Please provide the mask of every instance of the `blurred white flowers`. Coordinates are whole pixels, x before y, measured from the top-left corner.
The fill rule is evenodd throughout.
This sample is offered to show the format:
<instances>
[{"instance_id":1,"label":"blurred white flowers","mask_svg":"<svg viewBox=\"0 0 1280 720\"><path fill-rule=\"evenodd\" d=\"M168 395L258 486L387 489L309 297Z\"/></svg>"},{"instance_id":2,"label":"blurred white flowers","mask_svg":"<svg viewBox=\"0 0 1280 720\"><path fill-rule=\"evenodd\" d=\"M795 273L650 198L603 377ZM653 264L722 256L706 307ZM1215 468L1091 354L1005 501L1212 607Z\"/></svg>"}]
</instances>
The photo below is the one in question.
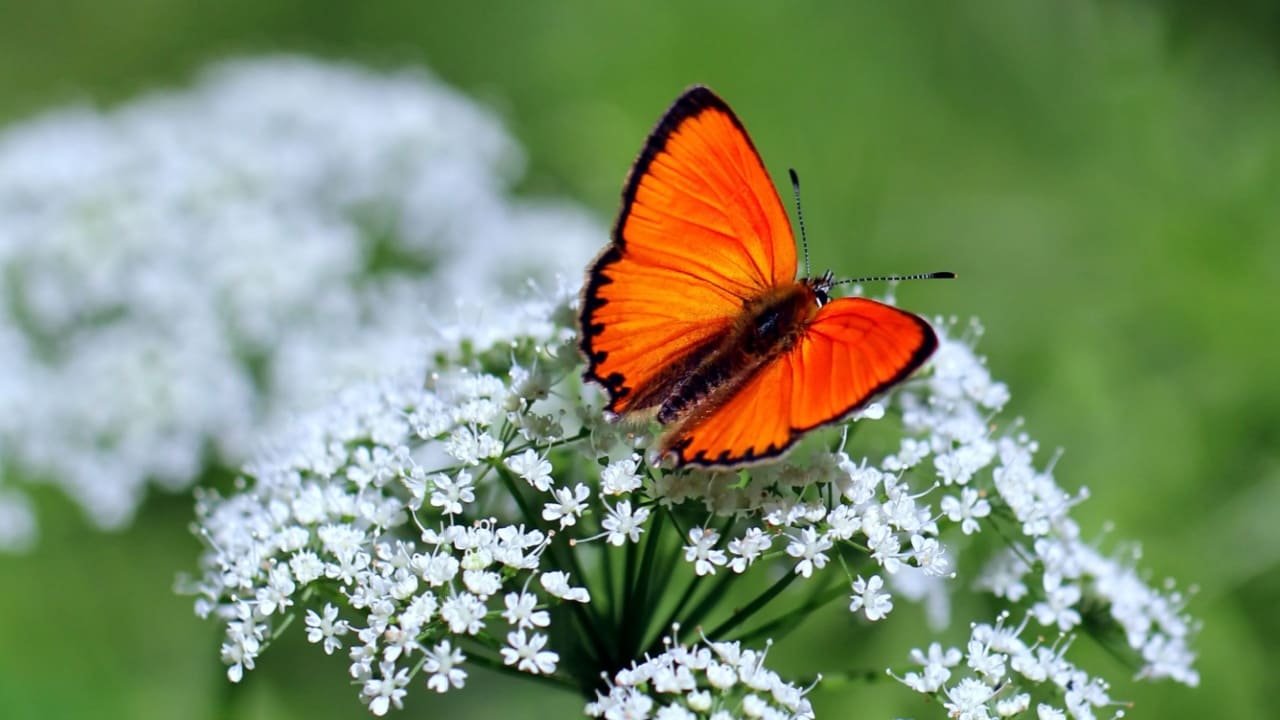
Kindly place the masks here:
<instances>
[{"instance_id":1,"label":"blurred white flowers","mask_svg":"<svg viewBox=\"0 0 1280 720\"><path fill-rule=\"evenodd\" d=\"M522 168L518 149L492 115L422 72L374 73L342 65L283 57L218 65L186 91L152 94L109 111L67 109L9 128L0 138L0 454L10 472L0 476L0 548L17 549L32 543L36 524L16 479L57 483L102 527L127 524L150 480L170 488L186 487L213 462L237 466L272 417L313 405L354 378L380 377L416 355L432 328L425 317L462 317L454 297L472 298L576 273L604 235L601 228L572 206L512 199L508 189Z\"/></svg>"},{"instance_id":2,"label":"blurred white flowers","mask_svg":"<svg viewBox=\"0 0 1280 720\"><path fill-rule=\"evenodd\" d=\"M781 639L818 607L843 599L850 613L877 624L892 623L906 601L924 600L932 623L947 624L951 597L977 589L1003 608L995 623L975 618L962 648L940 643L903 653L921 668L890 670L906 688L932 696L941 711L959 717L1008 717L1031 712L1090 717L1113 705L1108 682L1074 663L1067 653L1081 635L1104 643L1142 678L1198 683L1189 642L1197 630L1177 592L1149 587L1129 558L1111 556L1084 540L1069 512L1086 494L1068 494L1033 460L1037 447L1018 421L1003 426L997 416L1010 395L972 351L977 325L962 338L940 325L940 349L920 377L899 387L882 412L849 421L845 436L819 431L783 460L737 473L660 470L639 462L652 439L645 429L611 425L603 420L597 393L582 386L567 288L559 296L526 298L485 323L443 324L428 345L379 381L353 385L327 407L301 418L248 466L240 487L228 497L202 492L197 525L206 546L199 575L187 582L200 614L216 616L226 629L222 655L236 681L292 618L306 612L308 638L329 653L349 642L350 671L375 715L412 701L415 685L441 693L466 686L467 664L506 669L592 697L586 712L600 717L809 717L806 692L762 668L763 656L741 649ZM980 575L956 575L961 551L986 568ZM870 422L887 439L864 442L856 431ZM832 658L834 672L869 659Z\"/></svg>"}]
</instances>

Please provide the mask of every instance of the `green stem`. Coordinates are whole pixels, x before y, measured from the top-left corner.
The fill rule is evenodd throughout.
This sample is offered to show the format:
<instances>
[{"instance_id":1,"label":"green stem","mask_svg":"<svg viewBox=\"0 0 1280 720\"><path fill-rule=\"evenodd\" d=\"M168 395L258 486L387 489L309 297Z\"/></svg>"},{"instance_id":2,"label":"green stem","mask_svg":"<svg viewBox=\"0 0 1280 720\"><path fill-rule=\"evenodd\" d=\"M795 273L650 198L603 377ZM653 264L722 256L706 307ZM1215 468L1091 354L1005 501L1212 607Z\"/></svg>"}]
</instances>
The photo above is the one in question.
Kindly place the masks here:
<instances>
[{"instance_id":1,"label":"green stem","mask_svg":"<svg viewBox=\"0 0 1280 720\"><path fill-rule=\"evenodd\" d=\"M675 515L672 507L668 506L663 509L671 521L679 539L682 543L688 536L686 528L682 527L678 519Z\"/></svg>"},{"instance_id":2,"label":"green stem","mask_svg":"<svg viewBox=\"0 0 1280 720\"><path fill-rule=\"evenodd\" d=\"M646 540L644 552L641 561L636 584L633 590L634 597L638 597L643 607L657 609L659 598L651 597L655 592L659 592L665 586L665 582L652 583L654 563L662 540L662 532L665 515L658 512L648 530L649 536ZM637 623L630 640L634 643L627 649L638 652L649 632L649 623ZM656 613L644 613L644 620L651 619ZM664 574L658 577L665 579L668 575Z\"/></svg>"},{"instance_id":3,"label":"green stem","mask_svg":"<svg viewBox=\"0 0 1280 720\"><path fill-rule=\"evenodd\" d=\"M1085 615L1085 620L1082 625L1085 635L1091 639L1105 652L1110 655L1122 666L1132 672L1137 672L1141 666L1134 650L1123 637L1123 632L1114 626L1109 618L1105 624L1099 622L1090 617L1091 613Z\"/></svg>"},{"instance_id":4,"label":"green stem","mask_svg":"<svg viewBox=\"0 0 1280 720\"><path fill-rule=\"evenodd\" d=\"M297 617L297 613L287 613L282 622L272 631L270 639L273 641L281 636L294 621Z\"/></svg>"},{"instance_id":5,"label":"green stem","mask_svg":"<svg viewBox=\"0 0 1280 720\"><path fill-rule=\"evenodd\" d=\"M1029 570L1035 568L1035 562L1033 558L1028 557L1022 545L1015 541L1006 533L1002 523L992 521L991 526L997 535L1007 543L1013 551L1026 565ZM1017 522L1016 516L1009 518Z\"/></svg>"},{"instance_id":6,"label":"green stem","mask_svg":"<svg viewBox=\"0 0 1280 720\"><path fill-rule=\"evenodd\" d=\"M708 633L709 638L718 639L749 619L788 587L799 575L795 572L789 572L768 588L742 609L734 613L721 624Z\"/></svg>"},{"instance_id":7,"label":"green stem","mask_svg":"<svg viewBox=\"0 0 1280 720\"><path fill-rule=\"evenodd\" d=\"M680 620L682 637L686 636L689 632L697 628L703 620L725 596L725 591L728 585L738 578L736 574L727 569L722 569L721 573L716 582L702 597L689 614Z\"/></svg>"},{"instance_id":8,"label":"green stem","mask_svg":"<svg viewBox=\"0 0 1280 720\"><path fill-rule=\"evenodd\" d=\"M658 635L644 645L649 648L656 648L656 651L660 651L661 636L674 624L681 613L696 591L702 584L705 576L694 575L689 580L684 590L674 606L662 622L655 628Z\"/></svg>"},{"instance_id":9,"label":"green stem","mask_svg":"<svg viewBox=\"0 0 1280 720\"><path fill-rule=\"evenodd\" d=\"M823 690L829 690L857 682L877 682L889 676L884 669L866 669L851 669L829 673L823 672L821 676ZM811 684L816 678L796 682L802 687Z\"/></svg>"},{"instance_id":10,"label":"green stem","mask_svg":"<svg viewBox=\"0 0 1280 720\"><path fill-rule=\"evenodd\" d=\"M495 463L491 467L495 468L499 477L511 496L516 502L523 517L530 526L546 532L547 530L540 517L530 505L527 498L525 498L513 475L505 467Z\"/></svg>"},{"instance_id":11,"label":"green stem","mask_svg":"<svg viewBox=\"0 0 1280 720\"><path fill-rule=\"evenodd\" d=\"M620 657L625 658L634 655L632 645L635 635L635 586L638 582L638 543L626 543L624 570L620 583L622 610L618 629L620 636Z\"/></svg>"},{"instance_id":12,"label":"green stem","mask_svg":"<svg viewBox=\"0 0 1280 720\"><path fill-rule=\"evenodd\" d=\"M795 621L796 615L802 618L807 617L815 611L833 600L842 596L847 592L843 584L837 584L824 592L816 593L812 599L793 610L783 614L771 621L731 639L747 644L756 642L761 638L765 637L777 640L784 637L795 629L799 625Z\"/></svg>"},{"instance_id":13,"label":"green stem","mask_svg":"<svg viewBox=\"0 0 1280 720\"><path fill-rule=\"evenodd\" d=\"M616 625L621 623L622 619L620 611L618 593L616 586L619 581L615 576L617 572L614 566L613 555L606 543L601 549L602 557L601 566L604 579L606 615L610 616Z\"/></svg>"}]
</instances>

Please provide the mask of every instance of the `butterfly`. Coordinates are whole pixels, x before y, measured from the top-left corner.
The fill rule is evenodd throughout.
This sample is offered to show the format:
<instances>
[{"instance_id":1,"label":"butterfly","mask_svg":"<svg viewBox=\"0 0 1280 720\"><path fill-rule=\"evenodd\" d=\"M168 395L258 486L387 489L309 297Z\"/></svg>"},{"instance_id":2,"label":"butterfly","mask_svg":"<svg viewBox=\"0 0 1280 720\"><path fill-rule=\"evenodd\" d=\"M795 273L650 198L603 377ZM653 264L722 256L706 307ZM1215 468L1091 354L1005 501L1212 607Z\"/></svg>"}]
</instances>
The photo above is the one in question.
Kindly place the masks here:
<instances>
[{"instance_id":1,"label":"butterfly","mask_svg":"<svg viewBox=\"0 0 1280 720\"><path fill-rule=\"evenodd\" d=\"M649 136L624 185L621 207L610 242L588 266L579 308L579 346L587 364L583 377L602 386L607 394L606 418L614 419L654 418L666 428L658 443L657 460L671 459L677 467L735 468L782 454L809 430L841 420L917 369L937 348L936 335L924 318L860 296L831 300L832 274L797 279L797 245L784 206L745 128L725 102L705 86L693 86L676 100Z\"/></svg>"}]
</instances>

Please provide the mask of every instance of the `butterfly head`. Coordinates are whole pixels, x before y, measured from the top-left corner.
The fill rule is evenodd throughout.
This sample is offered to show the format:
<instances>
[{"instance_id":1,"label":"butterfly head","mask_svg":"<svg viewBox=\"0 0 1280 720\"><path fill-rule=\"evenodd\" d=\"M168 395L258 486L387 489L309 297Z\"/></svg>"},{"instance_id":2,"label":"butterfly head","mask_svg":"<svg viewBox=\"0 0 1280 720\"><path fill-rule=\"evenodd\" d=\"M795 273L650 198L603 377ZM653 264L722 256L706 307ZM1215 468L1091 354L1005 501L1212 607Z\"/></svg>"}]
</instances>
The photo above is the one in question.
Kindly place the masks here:
<instances>
[{"instance_id":1,"label":"butterfly head","mask_svg":"<svg viewBox=\"0 0 1280 720\"><path fill-rule=\"evenodd\" d=\"M829 301L830 297L829 292L834 283L833 275L832 271L826 270L821 276L815 277L805 278L803 282L814 292L819 306L825 305Z\"/></svg>"}]
</instances>

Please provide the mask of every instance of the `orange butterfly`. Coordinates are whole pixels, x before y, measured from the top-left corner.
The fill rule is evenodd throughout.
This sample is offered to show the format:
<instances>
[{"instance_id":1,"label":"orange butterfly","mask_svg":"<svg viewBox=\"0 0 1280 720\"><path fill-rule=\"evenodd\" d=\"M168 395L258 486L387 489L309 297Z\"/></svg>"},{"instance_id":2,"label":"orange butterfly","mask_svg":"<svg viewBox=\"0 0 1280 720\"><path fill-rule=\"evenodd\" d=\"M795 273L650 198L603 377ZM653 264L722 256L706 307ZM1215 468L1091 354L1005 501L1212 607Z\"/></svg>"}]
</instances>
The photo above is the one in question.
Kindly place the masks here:
<instances>
[{"instance_id":1,"label":"orange butterfly","mask_svg":"<svg viewBox=\"0 0 1280 720\"><path fill-rule=\"evenodd\" d=\"M659 443L659 457L673 457L676 465L728 468L780 455L808 430L840 420L919 367L938 346L929 323L918 316L872 300L856 298L827 299L833 276L797 279L796 242L784 207L745 128L724 101L704 86L694 86L677 99L649 137L626 182L612 241L588 267L579 316L580 346L588 365L583 377L607 390L609 418L654 416L668 428Z\"/></svg>"}]
</instances>

